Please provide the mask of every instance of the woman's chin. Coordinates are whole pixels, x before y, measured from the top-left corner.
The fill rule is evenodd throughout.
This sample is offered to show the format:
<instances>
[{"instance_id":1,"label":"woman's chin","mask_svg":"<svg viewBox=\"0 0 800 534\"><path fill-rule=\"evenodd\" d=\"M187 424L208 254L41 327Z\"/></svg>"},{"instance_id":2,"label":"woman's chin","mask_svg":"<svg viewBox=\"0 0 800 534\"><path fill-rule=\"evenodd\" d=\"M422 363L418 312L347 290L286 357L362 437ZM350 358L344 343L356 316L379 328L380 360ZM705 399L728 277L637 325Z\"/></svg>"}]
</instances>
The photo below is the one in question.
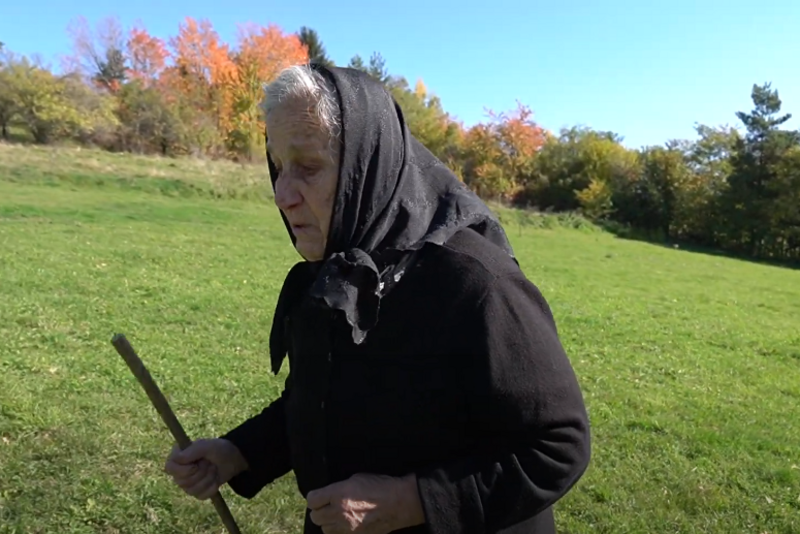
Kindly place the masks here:
<instances>
[{"instance_id":1,"label":"woman's chin","mask_svg":"<svg viewBox=\"0 0 800 534\"><path fill-rule=\"evenodd\" d=\"M319 261L323 259L324 251L317 243L307 243L300 239L298 239L295 245L297 251L303 259L310 262Z\"/></svg>"}]
</instances>

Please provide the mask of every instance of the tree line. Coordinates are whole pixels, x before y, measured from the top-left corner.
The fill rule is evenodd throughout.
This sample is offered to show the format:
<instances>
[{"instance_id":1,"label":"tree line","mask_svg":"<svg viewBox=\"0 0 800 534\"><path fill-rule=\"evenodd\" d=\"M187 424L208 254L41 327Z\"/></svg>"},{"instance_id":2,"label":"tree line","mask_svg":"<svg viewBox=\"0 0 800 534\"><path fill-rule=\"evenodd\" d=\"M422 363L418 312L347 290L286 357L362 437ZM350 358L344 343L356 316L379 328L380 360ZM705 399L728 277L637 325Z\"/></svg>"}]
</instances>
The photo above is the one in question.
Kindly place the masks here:
<instances>
[{"instance_id":1,"label":"tree line","mask_svg":"<svg viewBox=\"0 0 800 534\"><path fill-rule=\"evenodd\" d=\"M653 238L710 247L758 259L800 261L800 132L784 128L792 114L781 113L781 98L769 82L751 87L752 110L734 112L740 127L696 125L697 138L668 140L662 145L632 149L624 146L620 134L576 126L553 133L538 126L529 107L519 102L514 110L487 113L486 121L467 127L442 109L441 101L418 79L413 85L405 77L389 73L384 58L376 51L367 60L355 54L346 66L364 70L387 86L405 112L411 132L484 199L552 212L577 211L596 221L629 228ZM185 18L172 38L161 40L139 25L126 30L112 17L92 27L81 17L69 25L72 47L58 74L38 59L15 54L0 43L0 136L8 140L12 126L23 129L35 143L71 141L111 150L179 156L184 155L264 162L264 124L258 107L263 85L286 66L311 61L333 65L317 32L305 26L293 34L275 25L241 25L234 44L223 42L209 21Z\"/></svg>"}]
</instances>

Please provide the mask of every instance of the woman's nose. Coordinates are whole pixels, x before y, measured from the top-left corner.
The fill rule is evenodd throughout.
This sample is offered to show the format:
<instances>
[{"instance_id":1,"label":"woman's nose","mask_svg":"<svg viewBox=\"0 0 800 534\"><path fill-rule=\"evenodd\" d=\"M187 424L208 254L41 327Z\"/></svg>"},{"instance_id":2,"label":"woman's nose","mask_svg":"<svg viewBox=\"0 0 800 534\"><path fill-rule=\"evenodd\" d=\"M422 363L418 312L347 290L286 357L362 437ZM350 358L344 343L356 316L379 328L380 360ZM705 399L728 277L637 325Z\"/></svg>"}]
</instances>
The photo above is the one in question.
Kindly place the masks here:
<instances>
[{"instance_id":1,"label":"woman's nose","mask_svg":"<svg viewBox=\"0 0 800 534\"><path fill-rule=\"evenodd\" d=\"M283 211L293 208L302 202L302 196L296 187L292 184L292 180L280 175L276 182L275 195L274 201L277 207Z\"/></svg>"}]
</instances>

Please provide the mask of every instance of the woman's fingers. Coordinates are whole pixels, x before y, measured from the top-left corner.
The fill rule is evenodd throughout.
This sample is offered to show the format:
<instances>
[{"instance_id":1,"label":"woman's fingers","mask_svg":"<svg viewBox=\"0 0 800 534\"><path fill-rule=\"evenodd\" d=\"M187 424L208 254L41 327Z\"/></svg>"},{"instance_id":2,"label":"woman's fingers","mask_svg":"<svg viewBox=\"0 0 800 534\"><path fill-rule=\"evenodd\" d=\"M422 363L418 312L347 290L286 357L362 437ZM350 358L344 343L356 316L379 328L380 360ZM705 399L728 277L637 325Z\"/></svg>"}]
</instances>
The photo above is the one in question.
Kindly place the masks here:
<instances>
[{"instance_id":1,"label":"woman's fingers","mask_svg":"<svg viewBox=\"0 0 800 534\"><path fill-rule=\"evenodd\" d=\"M210 497L218 488L218 476L216 467L207 460L202 460L191 465L192 469L188 475L176 474L172 476L174 483L180 487L186 493L197 498L201 499ZM202 497L207 494L208 492L208 497ZM184 473L183 469L178 471Z\"/></svg>"},{"instance_id":2,"label":"woman's fingers","mask_svg":"<svg viewBox=\"0 0 800 534\"><path fill-rule=\"evenodd\" d=\"M201 460L193 465L193 471L186 476L174 476L173 478L176 484L183 489L188 489L197 485L209 476L209 472L211 465L207 460Z\"/></svg>"},{"instance_id":3,"label":"woman's fingers","mask_svg":"<svg viewBox=\"0 0 800 534\"><path fill-rule=\"evenodd\" d=\"M176 480L185 479L190 477L197 473L198 469L198 463L186 464L179 464L173 461L168 460L165 465L165 471Z\"/></svg>"},{"instance_id":4,"label":"woman's fingers","mask_svg":"<svg viewBox=\"0 0 800 534\"><path fill-rule=\"evenodd\" d=\"M176 445L174 445L165 463L164 470L175 479L181 479L189 477L197 471L197 462L186 462L182 461L180 448Z\"/></svg>"},{"instance_id":5,"label":"woman's fingers","mask_svg":"<svg viewBox=\"0 0 800 534\"><path fill-rule=\"evenodd\" d=\"M216 475L215 469L213 475L203 481L203 485L198 484L195 488L197 492L192 494L199 500L206 500L212 497L219 489L218 478Z\"/></svg>"},{"instance_id":6,"label":"woman's fingers","mask_svg":"<svg viewBox=\"0 0 800 534\"><path fill-rule=\"evenodd\" d=\"M175 484L179 486L184 492L201 500L208 499L216 493L221 485L219 469L209 458L214 458L214 445L218 443L214 440L198 440L182 451L177 445L173 447L167 459L164 469L172 478Z\"/></svg>"}]
</instances>

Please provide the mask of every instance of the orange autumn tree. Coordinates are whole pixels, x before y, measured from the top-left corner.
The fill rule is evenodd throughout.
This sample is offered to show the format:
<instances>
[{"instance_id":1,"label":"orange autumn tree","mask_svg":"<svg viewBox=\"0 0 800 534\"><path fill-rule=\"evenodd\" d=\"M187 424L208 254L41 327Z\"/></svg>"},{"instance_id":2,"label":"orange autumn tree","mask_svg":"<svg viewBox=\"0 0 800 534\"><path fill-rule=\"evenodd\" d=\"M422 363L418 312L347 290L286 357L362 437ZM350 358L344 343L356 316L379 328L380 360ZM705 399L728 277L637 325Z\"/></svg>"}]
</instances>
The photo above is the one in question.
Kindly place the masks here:
<instances>
[{"instance_id":1,"label":"orange autumn tree","mask_svg":"<svg viewBox=\"0 0 800 534\"><path fill-rule=\"evenodd\" d=\"M233 122L228 141L229 148L251 160L257 151L263 151L264 141L263 136L264 124L258 105L263 96L263 85L273 80L282 69L292 65L306 63L308 59L308 51L296 34L285 34L278 25L273 24L263 27L251 23L239 27L237 49L232 58L235 68L235 76L231 86Z\"/></svg>"},{"instance_id":2,"label":"orange autumn tree","mask_svg":"<svg viewBox=\"0 0 800 534\"><path fill-rule=\"evenodd\" d=\"M120 126L117 132L117 143L120 149L142 153L158 152L165 154L169 152L176 139L179 126L165 104L164 95L160 89L160 77L165 67L168 53L163 41L150 35L146 30L140 27L134 27L129 31L125 46L125 82L116 94L117 106L117 115L120 120Z\"/></svg>"},{"instance_id":3,"label":"orange autumn tree","mask_svg":"<svg viewBox=\"0 0 800 534\"><path fill-rule=\"evenodd\" d=\"M179 27L179 33L169 41L172 52L173 65L166 69L162 78L164 90L167 94L167 101L173 106L183 128L182 136L188 143L187 149L191 152L222 156L225 150L225 140L232 124L232 102L231 87L236 75L236 67L230 57L228 45L222 42L208 20L197 21L188 16Z\"/></svg>"},{"instance_id":4,"label":"orange autumn tree","mask_svg":"<svg viewBox=\"0 0 800 534\"><path fill-rule=\"evenodd\" d=\"M533 113L529 107L517 102L517 108L511 113L502 113L488 112L489 122L473 126L467 133L464 140L464 150L468 161L469 185L481 195L490 198L507 201L513 200L523 188L534 172L535 157L546 141L548 135L532 118Z\"/></svg>"},{"instance_id":5,"label":"orange autumn tree","mask_svg":"<svg viewBox=\"0 0 800 534\"><path fill-rule=\"evenodd\" d=\"M139 80L145 88L153 86L165 68L167 59L169 55L164 41L149 34L144 28L135 27L130 30L127 45L128 64L127 71L128 80Z\"/></svg>"}]
</instances>

